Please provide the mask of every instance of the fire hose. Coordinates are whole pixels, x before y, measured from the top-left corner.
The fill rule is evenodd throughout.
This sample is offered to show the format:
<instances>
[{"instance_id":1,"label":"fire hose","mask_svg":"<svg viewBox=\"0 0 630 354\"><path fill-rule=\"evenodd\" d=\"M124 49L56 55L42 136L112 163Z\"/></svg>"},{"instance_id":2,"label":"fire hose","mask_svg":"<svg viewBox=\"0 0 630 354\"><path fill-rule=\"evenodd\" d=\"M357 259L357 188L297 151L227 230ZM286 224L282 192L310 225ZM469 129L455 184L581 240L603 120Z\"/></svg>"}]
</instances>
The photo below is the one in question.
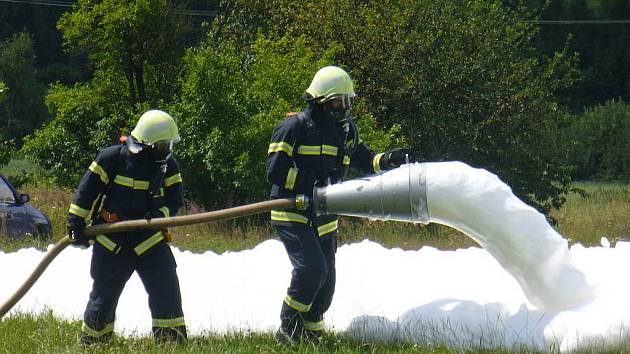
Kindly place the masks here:
<instances>
[{"instance_id":1,"label":"fire hose","mask_svg":"<svg viewBox=\"0 0 630 354\"><path fill-rule=\"evenodd\" d=\"M165 218L159 218L148 220L144 219L102 224L86 227L85 232L86 236L93 236L111 233L128 231L138 229L161 229L172 227L204 223L226 220L267 212L274 210L290 209L304 203L304 199L298 198L277 199L230 208L210 212ZM0 308L0 319L4 316L31 288L50 264L71 242L68 236L64 236L46 253L44 257L22 285L18 289Z\"/></svg>"}]
</instances>

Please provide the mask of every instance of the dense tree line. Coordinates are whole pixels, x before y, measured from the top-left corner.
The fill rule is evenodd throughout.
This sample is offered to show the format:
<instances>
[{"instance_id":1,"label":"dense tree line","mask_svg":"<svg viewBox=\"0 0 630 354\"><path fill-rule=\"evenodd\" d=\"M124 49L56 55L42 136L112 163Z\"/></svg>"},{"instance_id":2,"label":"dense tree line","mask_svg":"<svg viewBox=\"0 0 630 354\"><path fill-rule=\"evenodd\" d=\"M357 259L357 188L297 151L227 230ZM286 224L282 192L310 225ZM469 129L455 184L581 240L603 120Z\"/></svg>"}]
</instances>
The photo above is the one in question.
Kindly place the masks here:
<instances>
[{"instance_id":1,"label":"dense tree line","mask_svg":"<svg viewBox=\"0 0 630 354\"><path fill-rule=\"evenodd\" d=\"M377 149L406 144L424 161L459 160L494 171L510 184L516 194L544 211L562 204L572 177L599 177L582 173L577 157L583 152L571 137L592 122L593 118L577 124L570 114L611 98L626 98L625 52L611 41L600 44L611 49L612 55L585 53L591 31L579 32L583 27L562 27L562 31L535 23L537 19L585 15L600 19L623 10L622 1L550 1L547 8L536 1L448 0L437 3L427 0L323 0L317 3L282 0L243 0L184 3L162 0L80 0L77 7L57 16L57 49L62 44L69 52L45 56L49 61L31 61L31 97L43 97L41 83L50 84L45 101L48 111L38 111L34 126L24 126L11 136L4 124L3 136L19 140L49 115L51 119L24 140L23 153L46 169L58 184L73 188L98 148L113 143L119 135L127 133L141 112L149 108L161 108L175 115L184 138L176 150L186 178L188 197L206 206L217 207L265 198L264 160L271 128L288 112L302 108L301 96L314 72L323 65L334 64L349 70L359 95L353 110L365 140ZM81 75L69 75L55 81L38 77L36 68L47 68L60 57ZM15 109L9 98L12 86L3 65L4 49L0 58L0 78L9 88L0 107ZM216 14L205 23L186 15L186 8L202 8ZM603 37L626 38L625 26L618 26L598 34ZM6 48L20 38L34 38L15 34L3 41ZM5 24L0 30L1 34L15 32ZM26 50L23 57L39 58ZM22 47L38 48L37 42ZM608 74L599 76L605 66Z\"/></svg>"}]
</instances>

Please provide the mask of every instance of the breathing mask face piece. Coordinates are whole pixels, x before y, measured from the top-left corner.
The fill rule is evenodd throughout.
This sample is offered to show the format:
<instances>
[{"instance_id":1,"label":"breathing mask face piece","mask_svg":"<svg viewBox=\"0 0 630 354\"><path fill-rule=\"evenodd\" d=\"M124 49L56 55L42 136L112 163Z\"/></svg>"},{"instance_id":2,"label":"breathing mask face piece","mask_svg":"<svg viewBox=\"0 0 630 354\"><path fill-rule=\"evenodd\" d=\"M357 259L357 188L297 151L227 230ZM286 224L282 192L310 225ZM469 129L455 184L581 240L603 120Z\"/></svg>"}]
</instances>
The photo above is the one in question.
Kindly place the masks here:
<instances>
[{"instance_id":1,"label":"breathing mask face piece","mask_svg":"<svg viewBox=\"0 0 630 354\"><path fill-rule=\"evenodd\" d=\"M151 146L151 150L153 158L156 162L161 161L165 161L169 159L172 155L174 142L171 140L161 140L163 141L158 141Z\"/></svg>"},{"instance_id":2,"label":"breathing mask face piece","mask_svg":"<svg viewBox=\"0 0 630 354\"><path fill-rule=\"evenodd\" d=\"M333 99L325 103L323 108L328 117L342 125L346 124L351 112L351 100L349 96L341 96Z\"/></svg>"}]
</instances>

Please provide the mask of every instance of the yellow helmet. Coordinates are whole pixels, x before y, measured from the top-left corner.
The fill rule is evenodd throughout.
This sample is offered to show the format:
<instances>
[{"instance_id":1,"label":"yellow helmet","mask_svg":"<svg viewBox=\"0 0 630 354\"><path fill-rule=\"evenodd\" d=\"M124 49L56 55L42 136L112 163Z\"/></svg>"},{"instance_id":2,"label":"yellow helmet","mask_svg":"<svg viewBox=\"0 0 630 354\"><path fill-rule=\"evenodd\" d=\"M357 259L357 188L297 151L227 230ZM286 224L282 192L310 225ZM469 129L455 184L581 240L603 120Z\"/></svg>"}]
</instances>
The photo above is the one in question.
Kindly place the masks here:
<instances>
[{"instance_id":1,"label":"yellow helmet","mask_svg":"<svg viewBox=\"0 0 630 354\"><path fill-rule=\"evenodd\" d=\"M146 145L153 145L158 142L161 141L174 143L180 141L180 138L177 126L173 118L168 114L160 110L149 110L142 115L131 133L132 136L139 142Z\"/></svg>"},{"instance_id":2,"label":"yellow helmet","mask_svg":"<svg viewBox=\"0 0 630 354\"><path fill-rule=\"evenodd\" d=\"M306 93L312 97L311 100L321 104L335 98L348 98L356 96L353 87L353 83L347 72L340 68L335 66L327 66L320 69L315 75L309 87L307 88Z\"/></svg>"}]
</instances>

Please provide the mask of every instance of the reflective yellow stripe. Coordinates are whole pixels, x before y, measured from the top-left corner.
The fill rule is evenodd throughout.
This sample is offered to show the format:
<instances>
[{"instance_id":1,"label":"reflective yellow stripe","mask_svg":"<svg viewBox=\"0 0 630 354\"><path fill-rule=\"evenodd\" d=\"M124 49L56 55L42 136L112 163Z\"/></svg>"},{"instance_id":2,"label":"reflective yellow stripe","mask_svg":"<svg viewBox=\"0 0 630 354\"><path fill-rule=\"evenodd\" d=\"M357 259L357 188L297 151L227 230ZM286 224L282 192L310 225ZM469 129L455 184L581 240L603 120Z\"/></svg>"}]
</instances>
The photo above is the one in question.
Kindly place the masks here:
<instances>
[{"instance_id":1,"label":"reflective yellow stripe","mask_svg":"<svg viewBox=\"0 0 630 354\"><path fill-rule=\"evenodd\" d=\"M107 237L103 235L97 235L96 237L96 241L100 243L101 245L113 253L117 246L117 244Z\"/></svg>"},{"instance_id":2,"label":"reflective yellow stripe","mask_svg":"<svg viewBox=\"0 0 630 354\"><path fill-rule=\"evenodd\" d=\"M134 250L137 255L141 255L142 254L152 247L158 243L164 238L161 231L158 231L158 232L154 234L146 240L144 241L134 248Z\"/></svg>"},{"instance_id":3,"label":"reflective yellow stripe","mask_svg":"<svg viewBox=\"0 0 630 354\"><path fill-rule=\"evenodd\" d=\"M321 153L322 148L321 146L317 146L301 145L298 149L298 154L305 155L320 155Z\"/></svg>"},{"instance_id":4,"label":"reflective yellow stripe","mask_svg":"<svg viewBox=\"0 0 630 354\"><path fill-rule=\"evenodd\" d=\"M114 179L114 183L128 187L133 189L144 190L148 190L149 185L149 181L137 180L135 180L132 178L120 175L117 175Z\"/></svg>"},{"instance_id":5,"label":"reflective yellow stripe","mask_svg":"<svg viewBox=\"0 0 630 354\"><path fill-rule=\"evenodd\" d=\"M166 207L162 207L158 209L164 216L164 217L168 217L170 216L170 212L169 208L165 206Z\"/></svg>"},{"instance_id":6,"label":"reflective yellow stripe","mask_svg":"<svg viewBox=\"0 0 630 354\"><path fill-rule=\"evenodd\" d=\"M133 184L134 180L131 178L119 175L117 175L114 179L114 183L115 183L132 188L133 188Z\"/></svg>"},{"instance_id":7,"label":"reflective yellow stripe","mask_svg":"<svg viewBox=\"0 0 630 354\"><path fill-rule=\"evenodd\" d=\"M308 223L308 219L305 216L295 213L280 211L271 210L271 220L273 221L294 222L306 224Z\"/></svg>"},{"instance_id":8,"label":"reflective yellow stripe","mask_svg":"<svg viewBox=\"0 0 630 354\"><path fill-rule=\"evenodd\" d=\"M98 175L103 183L107 185L109 183L109 179L108 175L103 168L94 161L93 161L89 167L89 170Z\"/></svg>"},{"instance_id":9,"label":"reflective yellow stripe","mask_svg":"<svg viewBox=\"0 0 630 354\"><path fill-rule=\"evenodd\" d=\"M308 312L311 308L312 305L310 304L307 305L300 302L292 298L288 295L287 294L284 300L287 305L296 310L302 312Z\"/></svg>"},{"instance_id":10,"label":"reflective yellow stripe","mask_svg":"<svg viewBox=\"0 0 630 354\"><path fill-rule=\"evenodd\" d=\"M298 169L294 168L290 168L288 172L287 177L285 184L285 189L292 190L293 190L298 172Z\"/></svg>"},{"instance_id":11,"label":"reflective yellow stripe","mask_svg":"<svg viewBox=\"0 0 630 354\"><path fill-rule=\"evenodd\" d=\"M185 318L183 317L177 317L179 318L165 319L153 319L152 322L152 326L155 327L159 327L163 328L183 326L185 325Z\"/></svg>"},{"instance_id":12,"label":"reflective yellow stripe","mask_svg":"<svg viewBox=\"0 0 630 354\"><path fill-rule=\"evenodd\" d=\"M82 331L92 337L100 337L106 334L113 332L114 328L114 322L111 323L105 326L105 328L99 331L95 330L91 328L84 322L83 321L82 327Z\"/></svg>"},{"instance_id":13,"label":"reflective yellow stripe","mask_svg":"<svg viewBox=\"0 0 630 354\"><path fill-rule=\"evenodd\" d=\"M320 331L324 329L324 321L313 322L304 320L303 323L304 328L305 330L314 331Z\"/></svg>"},{"instance_id":14,"label":"reflective yellow stripe","mask_svg":"<svg viewBox=\"0 0 630 354\"><path fill-rule=\"evenodd\" d=\"M89 216L90 212L90 210L85 209L75 204L71 203L69 210L69 213L71 213L85 219L86 218Z\"/></svg>"},{"instance_id":15,"label":"reflective yellow stripe","mask_svg":"<svg viewBox=\"0 0 630 354\"><path fill-rule=\"evenodd\" d=\"M343 165L349 165L351 160L350 161L350 157L347 155L345 155L343 161Z\"/></svg>"},{"instance_id":16,"label":"reflective yellow stripe","mask_svg":"<svg viewBox=\"0 0 630 354\"><path fill-rule=\"evenodd\" d=\"M318 227L317 229L319 237L320 236L322 236L334 231L336 231L338 227L338 220L334 220L336 221L333 221Z\"/></svg>"},{"instance_id":17,"label":"reflective yellow stripe","mask_svg":"<svg viewBox=\"0 0 630 354\"><path fill-rule=\"evenodd\" d=\"M174 175L164 179L164 186L167 187L169 187L174 184L183 182L182 177L180 173L178 173Z\"/></svg>"},{"instance_id":18,"label":"reflective yellow stripe","mask_svg":"<svg viewBox=\"0 0 630 354\"><path fill-rule=\"evenodd\" d=\"M373 168L375 173L379 173L382 172L380 166L380 160L383 155L385 155L382 153L378 153L380 154L375 155L372 162Z\"/></svg>"},{"instance_id":19,"label":"reflective yellow stripe","mask_svg":"<svg viewBox=\"0 0 630 354\"><path fill-rule=\"evenodd\" d=\"M338 150L339 149L335 146L326 145L322 145L322 154L325 154L333 156L337 156Z\"/></svg>"},{"instance_id":20,"label":"reflective yellow stripe","mask_svg":"<svg viewBox=\"0 0 630 354\"><path fill-rule=\"evenodd\" d=\"M268 154L270 153L279 152L281 151L286 153L289 157L292 157L293 151L293 146L285 142L276 142L274 143L270 143L268 150Z\"/></svg>"}]
</instances>

